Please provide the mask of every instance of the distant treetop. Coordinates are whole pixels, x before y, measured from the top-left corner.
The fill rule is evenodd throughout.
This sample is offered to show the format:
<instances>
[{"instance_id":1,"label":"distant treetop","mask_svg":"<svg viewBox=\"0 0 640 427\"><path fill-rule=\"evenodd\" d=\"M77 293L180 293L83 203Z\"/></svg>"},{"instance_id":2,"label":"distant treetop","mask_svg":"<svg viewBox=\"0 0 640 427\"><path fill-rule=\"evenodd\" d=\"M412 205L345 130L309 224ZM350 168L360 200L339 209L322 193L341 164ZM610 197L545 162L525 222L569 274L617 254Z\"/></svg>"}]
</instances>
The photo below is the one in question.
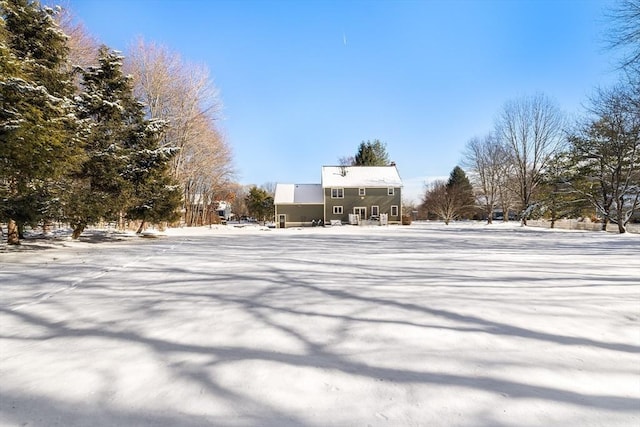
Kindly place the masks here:
<instances>
[{"instance_id":1,"label":"distant treetop","mask_svg":"<svg viewBox=\"0 0 640 427\"><path fill-rule=\"evenodd\" d=\"M376 139L372 141L362 141L359 146L357 152L354 157L348 157L340 159L340 163L344 165L357 166L387 166L391 164L386 148L386 144Z\"/></svg>"}]
</instances>

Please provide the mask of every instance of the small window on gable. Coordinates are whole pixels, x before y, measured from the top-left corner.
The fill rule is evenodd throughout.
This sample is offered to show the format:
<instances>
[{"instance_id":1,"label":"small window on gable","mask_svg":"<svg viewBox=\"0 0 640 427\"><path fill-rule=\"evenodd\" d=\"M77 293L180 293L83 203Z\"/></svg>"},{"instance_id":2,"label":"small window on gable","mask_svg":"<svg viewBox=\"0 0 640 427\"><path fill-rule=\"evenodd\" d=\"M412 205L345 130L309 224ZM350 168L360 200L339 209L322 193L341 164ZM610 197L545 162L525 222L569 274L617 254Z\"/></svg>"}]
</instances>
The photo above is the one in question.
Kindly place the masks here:
<instances>
[{"instance_id":1,"label":"small window on gable","mask_svg":"<svg viewBox=\"0 0 640 427\"><path fill-rule=\"evenodd\" d=\"M332 188L331 191L331 198L342 198L344 197L344 193L343 188Z\"/></svg>"},{"instance_id":2,"label":"small window on gable","mask_svg":"<svg viewBox=\"0 0 640 427\"><path fill-rule=\"evenodd\" d=\"M333 214L338 215L344 214L343 213L343 206L333 206Z\"/></svg>"},{"instance_id":3,"label":"small window on gable","mask_svg":"<svg viewBox=\"0 0 640 427\"><path fill-rule=\"evenodd\" d=\"M366 189L364 188L359 188L358 192L359 196L365 196L366 194Z\"/></svg>"},{"instance_id":4,"label":"small window on gable","mask_svg":"<svg viewBox=\"0 0 640 427\"><path fill-rule=\"evenodd\" d=\"M393 187L389 187L388 190L388 194L389 196L393 196L395 194L394 189Z\"/></svg>"},{"instance_id":5,"label":"small window on gable","mask_svg":"<svg viewBox=\"0 0 640 427\"><path fill-rule=\"evenodd\" d=\"M398 216L398 206L396 205L392 205L391 208L391 216Z\"/></svg>"}]
</instances>

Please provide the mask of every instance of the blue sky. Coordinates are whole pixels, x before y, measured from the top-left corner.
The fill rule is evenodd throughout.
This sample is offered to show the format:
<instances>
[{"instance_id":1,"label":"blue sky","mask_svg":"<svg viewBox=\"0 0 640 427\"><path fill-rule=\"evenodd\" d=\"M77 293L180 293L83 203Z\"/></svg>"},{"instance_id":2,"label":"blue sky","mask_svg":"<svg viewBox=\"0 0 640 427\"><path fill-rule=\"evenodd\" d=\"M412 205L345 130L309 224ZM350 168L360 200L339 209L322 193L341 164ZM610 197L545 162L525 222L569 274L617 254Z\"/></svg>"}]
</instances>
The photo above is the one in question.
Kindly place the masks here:
<instances>
[{"instance_id":1,"label":"blue sky","mask_svg":"<svg viewBox=\"0 0 640 427\"><path fill-rule=\"evenodd\" d=\"M495 117L507 100L543 91L570 115L579 114L593 89L616 81L615 56L604 48L603 37L608 25L604 12L614 3L605 0L467 1L329 1L281 0L277 1L143 0L67 0L68 6L95 37L112 48L124 51L139 36L179 52L186 61L207 64L224 105L219 124L233 151L239 183L259 185L268 182L319 183L321 166L336 164L340 156L354 155L361 140L383 140L405 183L407 199L419 200L424 182L432 177L445 176L460 162L466 141L491 131Z\"/></svg>"}]
</instances>

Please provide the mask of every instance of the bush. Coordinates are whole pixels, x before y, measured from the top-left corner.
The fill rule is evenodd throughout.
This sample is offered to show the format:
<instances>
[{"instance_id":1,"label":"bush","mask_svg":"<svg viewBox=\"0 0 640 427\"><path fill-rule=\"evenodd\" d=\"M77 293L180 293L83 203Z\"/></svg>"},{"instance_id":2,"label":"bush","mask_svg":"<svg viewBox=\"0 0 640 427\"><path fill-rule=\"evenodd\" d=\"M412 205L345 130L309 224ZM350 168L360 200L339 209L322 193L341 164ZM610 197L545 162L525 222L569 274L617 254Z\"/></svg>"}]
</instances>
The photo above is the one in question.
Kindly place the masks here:
<instances>
[{"instance_id":1,"label":"bush","mask_svg":"<svg viewBox=\"0 0 640 427\"><path fill-rule=\"evenodd\" d=\"M401 220L402 225L411 225L412 221L412 219L410 215L402 215Z\"/></svg>"}]
</instances>

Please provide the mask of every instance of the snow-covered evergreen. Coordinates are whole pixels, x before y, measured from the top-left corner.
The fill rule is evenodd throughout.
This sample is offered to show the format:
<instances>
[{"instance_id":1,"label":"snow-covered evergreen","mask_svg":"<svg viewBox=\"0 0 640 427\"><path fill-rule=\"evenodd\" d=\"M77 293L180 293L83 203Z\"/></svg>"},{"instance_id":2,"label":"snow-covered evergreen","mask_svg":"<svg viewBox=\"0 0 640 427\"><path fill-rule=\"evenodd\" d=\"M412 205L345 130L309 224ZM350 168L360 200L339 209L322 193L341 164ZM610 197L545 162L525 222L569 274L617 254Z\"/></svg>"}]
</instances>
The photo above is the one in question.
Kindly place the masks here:
<instances>
[{"instance_id":1,"label":"snow-covered evergreen","mask_svg":"<svg viewBox=\"0 0 640 427\"><path fill-rule=\"evenodd\" d=\"M0 190L3 201L0 211L0 219L18 228L11 234L13 243L18 243L17 236L26 224L34 225L57 216L59 210L55 202L64 190L58 184L70 170L74 169L81 155L76 134L77 124L70 99L74 91L70 74L65 66L67 52L66 37L54 21L55 10L27 0L7 0L2 2L2 27L0 31L0 96L2 103L0 110L0 157L2 164L0 171Z\"/></svg>"},{"instance_id":2,"label":"snow-covered evergreen","mask_svg":"<svg viewBox=\"0 0 640 427\"><path fill-rule=\"evenodd\" d=\"M78 117L87 123L89 131L86 138L87 159L78 175L75 202L78 206L70 210L69 219L76 231L76 237L88 225L102 219L116 220L126 213L128 219L153 220L173 220L180 200L172 188L173 183L168 175L168 167L175 150L159 146L165 125L163 121L146 119L143 105L134 97L130 78L122 72L122 55L104 46L99 50L98 65L81 70L84 91L76 99Z\"/></svg>"}]
</instances>

